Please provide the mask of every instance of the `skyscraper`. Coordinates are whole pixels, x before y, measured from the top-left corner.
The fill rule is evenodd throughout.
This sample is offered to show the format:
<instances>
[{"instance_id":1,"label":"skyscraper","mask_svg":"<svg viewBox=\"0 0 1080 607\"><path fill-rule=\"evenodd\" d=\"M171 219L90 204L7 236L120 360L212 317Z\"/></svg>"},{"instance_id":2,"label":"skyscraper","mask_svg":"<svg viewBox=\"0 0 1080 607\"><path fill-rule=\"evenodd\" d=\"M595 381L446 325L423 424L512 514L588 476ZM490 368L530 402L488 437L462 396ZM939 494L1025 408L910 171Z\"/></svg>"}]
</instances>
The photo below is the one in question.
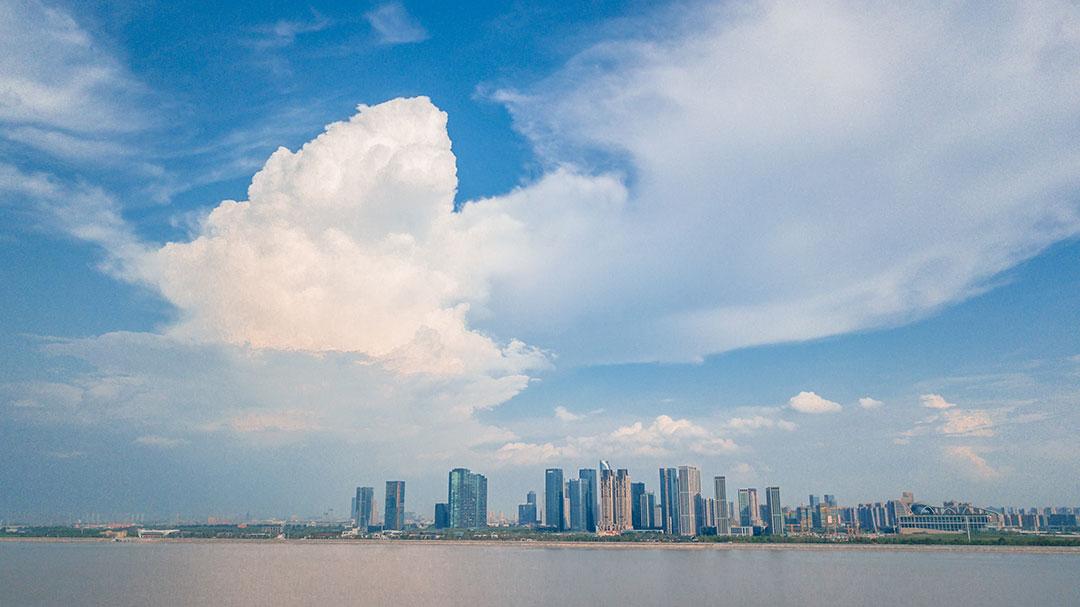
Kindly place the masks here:
<instances>
[{"instance_id":1,"label":"skyscraper","mask_svg":"<svg viewBox=\"0 0 1080 607\"><path fill-rule=\"evenodd\" d=\"M714 479L714 498L716 502L717 516L717 535L729 535L731 524L731 513L728 506L728 501L726 491L726 476L716 476Z\"/></svg>"},{"instance_id":2,"label":"skyscraper","mask_svg":"<svg viewBox=\"0 0 1080 607\"><path fill-rule=\"evenodd\" d=\"M761 516L761 508L756 488L745 489L747 495L748 513L749 520L748 525L758 527L764 527L764 522Z\"/></svg>"},{"instance_id":3,"label":"skyscraper","mask_svg":"<svg viewBox=\"0 0 1080 607\"><path fill-rule=\"evenodd\" d=\"M698 501L700 497L700 472L695 466L683 466L678 467L678 502L679 524L679 534L685 536L694 536L698 534L697 525L698 521L697 512Z\"/></svg>"},{"instance_id":4,"label":"skyscraper","mask_svg":"<svg viewBox=\"0 0 1080 607\"><path fill-rule=\"evenodd\" d=\"M587 505L588 493L588 481L584 479L572 479L567 483L569 498L569 512L570 530L580 532L587 531L588 521L588 510Z\"/></svg>"},{"instance_id":5,"label":"skyscraper","mask_svg":"<svg viewBox=\"0 0 1080 607\"><path fill-rule=\"evenodd\" d=\"M558 531L564 531L564 485L562 469L553 468L545 470L545 494L544 525Z\"/></svg>"},{"instance_id":6,"label":"skyscraper","mask_svg":"<svg viewBox=\"0 0 1080 607\"><path fill-rule=\"evenodd\" d=\"M400 530L404 528L405 496L405 481L386 481L386 494L384 510L384 529L391 530Z\"/></svg>"},{"instance_id":7,"label":"skyscraper","mask_svg":"<svg viewBox=\"0 0 1080 607\"><path fill-rule=\"evenodd\" d=\"M528 491L526 498L526 503L518 505L518 525L523 526L536 526L539 522L537 507L536 494L534 491Z\"/></svg>"},{"instance_id":8,"label":"skyscraper","mask_svg":"<svg viewBox=\"0 0 1080 607\"><path fill-rule=\"evenodd\" d=\"M584 498L586 510L586 530L594 533L597 529L598 488L597 477L597 473L595 469L587 468L589 469L579 469L579 479L586 482L586 488L587 493Z\"/></svg>"},{"instance_id":9,"label":"skyscraper","mask_svg":"<svg viewBox=\"0 0 1080 607\"><path fill-rule=\"evenodd\" d=\"M642 504L642 517L643 529L652 529L656 528L656 521L658 520L656 513L659 509L657 506L654 492L647 492L641 496Z\"/></svg>"},{"instance_id":10,"label":"skyscraper","mask_svg":"<svg viewBox=\"0 0 1080 607\"><path fill-rule=\"evenodd\" d=\"M824 503L831 508L837 508L837 502L834 494L824 494L823 499Z\"/></svg>"},{"instance_id":11,"label":"skyscraper","mask_svg":"<svg viewBox=\"0 0 1080 607\"><path fill-rule=\"evenodd\" d=\"M752 518L750 502L750 489L744 489L738 489L739 525L744 527L751 526L752 522Z\"/></svg>"},{"instance_id":12,"label":"skyscraper","mask_svg":"<svg viewBox=\"0 0 1080 607\"><path fill-rule=\"evenodd\" d=\"M374 511L374 491L373 487L357 487L355 499L356 505L356 515L355 513L356 527L362 532L366 532L367 528L371 525Z\"/></svg>"},{"instance_id":13,"label":"skyscraper","mask_svg":"<svg viewBox=\"0 0 1080 607\"><path fill-rule=\"evenodd\" d=\"M659 472L660 478L660 498L661 520L658 525L662 528L665 534L674 535L679 533L679 523L680 519L678 505L679 486L676 468L661 468Z\"/></svg>"},{"instance_id":14,"label":"skyscraper","mask_svg":"<svg viewBox=\"0 0 1080 607\"><path fill-rule=\"evenodd\" d=\"M631 478L627 469L620 469L613 473L607 461L601 460L600 465L600 515L598 523L598 532L611 533L619 533L632 528L632 519Z\"/></svg>"},{"instance_id":15,"label":"skyscraper","mask_svg":"<svg viewBox=\"0 0 1080 607\"><path fill-rule=\"evenodd\" d=\"M631 514L632 525L634 529L643 529L648 528L648 521L647 503L644 499L645 495L645 484L642 482L631 483L631 496L632 516Z\"/></svg>"},{"instance_id":16,"label":"skyscraper","mask_svg":"<svg viewBox=\"0 0 1080 607\"><path fill-rule=\"evenodd\" d=\"M784 518L780 501L780 490L778 486L766 487L766 502L768 513L768 533L771 535L784 535Z\"/></svg>"},{"instance_id":17,"label":"skyscraper","mask_svg":"<svg viewBox=\"0 0 1080 607\"><path fill-rule=\"evenodd\" d=\"M449 472L448 487L448 498L449 520L450 527L463 529L485 527L487 523L487 478L482 475L463 468L456 468Z\"/></svg>"}]
</instances>

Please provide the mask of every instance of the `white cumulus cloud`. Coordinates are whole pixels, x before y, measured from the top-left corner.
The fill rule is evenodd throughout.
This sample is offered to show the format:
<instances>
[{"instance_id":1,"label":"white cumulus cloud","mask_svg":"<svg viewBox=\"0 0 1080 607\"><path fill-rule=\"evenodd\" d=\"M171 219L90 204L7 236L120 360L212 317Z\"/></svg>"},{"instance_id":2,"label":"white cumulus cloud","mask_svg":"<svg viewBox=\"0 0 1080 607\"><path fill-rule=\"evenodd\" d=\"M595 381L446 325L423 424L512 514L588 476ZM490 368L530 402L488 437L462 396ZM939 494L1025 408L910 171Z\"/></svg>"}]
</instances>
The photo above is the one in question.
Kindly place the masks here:
<instances>
[{"instance_id":1,"label":"white cumulus cloud","mask_svg":"<svg viewBox=\"0 0 1080 607\"><path fill-rule=\"evenodd\" d=\"M836 413L842 411L842 406L835 402L826 399L818 395L814 392L803 391L789 399L789 406L796 411L803 413L814 414Z\"/></svg>"},{"instance_id":2,"label":"white cumulus cloud","mask_svg":"<svg viewBox=\"0 0 1080 607\"><path fill-rule=\"evenodd\" d=\"M875 409L879 408L884 404L882 401L869 397L863 397L858 400L858 404L861 408L866 409Z\"/></svg>"}]
</instances>

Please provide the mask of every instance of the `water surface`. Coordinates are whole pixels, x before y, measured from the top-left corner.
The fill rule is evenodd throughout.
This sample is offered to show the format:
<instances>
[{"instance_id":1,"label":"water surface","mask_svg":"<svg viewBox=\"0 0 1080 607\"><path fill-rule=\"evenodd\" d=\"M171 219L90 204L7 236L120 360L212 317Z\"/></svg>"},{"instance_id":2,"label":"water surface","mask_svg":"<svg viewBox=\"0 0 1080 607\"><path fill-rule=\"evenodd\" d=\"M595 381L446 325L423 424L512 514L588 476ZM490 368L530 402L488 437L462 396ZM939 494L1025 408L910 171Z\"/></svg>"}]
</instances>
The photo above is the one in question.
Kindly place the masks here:
<instances>
[{"instance_id":1,"label":"water surface","mask_svg":"<svg viewBox=\"0 0 1080 607\"><path fill-rule=\"evenodd\" d=\"M719 603L846 607L877 604L916 605L1080 605L1080 554L807 550L727 550L609 549L504 545L454 545L394 543L217 543L152 542L90 543L0 542L0 606L31 605L402 605L445 606L558 605L562 607L616 605L715 605Z\"/></svg>"}]
</instances>

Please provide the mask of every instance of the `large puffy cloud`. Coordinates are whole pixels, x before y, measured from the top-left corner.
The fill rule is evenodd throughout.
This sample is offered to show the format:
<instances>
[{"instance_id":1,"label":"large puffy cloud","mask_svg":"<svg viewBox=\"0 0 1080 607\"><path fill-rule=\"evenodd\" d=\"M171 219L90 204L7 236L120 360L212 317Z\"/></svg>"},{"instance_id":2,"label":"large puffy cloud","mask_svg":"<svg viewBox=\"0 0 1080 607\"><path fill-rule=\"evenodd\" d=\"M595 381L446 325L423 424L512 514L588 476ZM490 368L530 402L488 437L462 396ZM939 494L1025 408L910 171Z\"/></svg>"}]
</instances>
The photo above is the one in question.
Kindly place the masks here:
<instances>
[{"instance_id":1,"label":"large puffy cloud","mask_svg":"<svg viewBox=\"0 0 1080 607\"><path fill-rule=\"evenodd\" d=\"M181 319L168 332L181 337L284 350L353 352L376 358L401 371L458 375L488 371L514 373L544 365L544 355L516 340L502 345L466 326L470 301L483 301L490 268L478 262L484 252L484 225L467 225L462 217L452 213L457 171L446 129L446 115L424 98L395 100L372 108L364 108L349 121L331 124L323 134L294 153L283 148L274 153L252 181L247 202L224 201L203 220L191 241L169 243L156 252L127 260L130 275L154 285L181 313Z\"/></svg>"},{"instance_id":2,"label":"large puffy cloud","mask_svg":"<svg viewBox=\"0 0 1080 607\"><path fill-rule=\"evenodd\" d=\"M610 39L578 55L559 73L531 88L497 93L548 160L589 162L599 153L628 170L634 186L625 210L595 226L598 242L575 250L548 249L543 272L514 277L494 290L493 306L507 312L491 321L494 328L514 327L521 338L546 343L572 357L608 360L688 359L746 345L810 338L905 321L983 290L991 277L1054 242L1080 232L1077 208L1080 162L1074 143L1080 134L1080 11L1074 3L983 3L977 11L958 4L797 3L760 1L693 6L658 38ZM553 302L560 308L556 336L531 314ZM568 260L587 262L564 273Z\"/></svg>"}]
</instances>

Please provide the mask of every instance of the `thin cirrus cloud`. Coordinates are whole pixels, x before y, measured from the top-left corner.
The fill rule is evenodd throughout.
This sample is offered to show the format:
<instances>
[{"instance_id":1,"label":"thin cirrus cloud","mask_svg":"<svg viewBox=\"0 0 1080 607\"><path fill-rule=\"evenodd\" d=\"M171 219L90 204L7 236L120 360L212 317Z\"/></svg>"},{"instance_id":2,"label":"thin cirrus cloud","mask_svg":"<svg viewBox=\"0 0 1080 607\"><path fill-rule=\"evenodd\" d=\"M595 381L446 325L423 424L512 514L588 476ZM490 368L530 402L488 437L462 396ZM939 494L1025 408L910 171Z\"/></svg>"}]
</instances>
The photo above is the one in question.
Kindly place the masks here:
<instances>
[{"instance_id":1,"label":"thin cirrus cloud","mask_svg":"<svg viewBox=\"0 0 1080 607\"><path fill-rule=\"evenodd\" d=\"M364 17L378 37L380 43L389 45L421 42L429 37L428 33L416 18L410 14L401 2L391 2L380 6L366 13Z\"/></svg>"},{"instance_id":2,"label":"thin cirrus cloud","mask_svg":"<svg viewBox=\"0 0 1080 607\"><path fill-rule=\"evenodd\" d=\"M943 410L956 407L956 405L948 401L940 395L930 393L932 394L924 394L919 397L923 407L931 409Z\"/></svg>"},{"instance_id":3,"label":"thin cirrus cloud","mask_svg":"<svg viewBox=\"0 0 1080 607\"><path fill-rule=\"evenodd\" d=\"M493 306L504 312L489 324L563 353L563 360L693 360L710 353L757 344L807 339L911 320L984 290L992 277L1057 241L1080 233L1078 156L1073 143L1080 135L1080 9L1067 1L1033 5L992 1L976 12L931 2L865 6L839 2L816 4L752 2L701 6L663 38L607 40L571 59L563 70L532 87L497 92L494 97L508 106L518 127L552 165L584 163L603 153L634 177L627 205L597 222L588 252L550 249L551 264L493 288ZM560 205L585 214L592 201L584 198ZM541 313L554 305L562 312L553 320ZM581 260L569 272L561 259Z\"/></svg>"}]
</instances>

